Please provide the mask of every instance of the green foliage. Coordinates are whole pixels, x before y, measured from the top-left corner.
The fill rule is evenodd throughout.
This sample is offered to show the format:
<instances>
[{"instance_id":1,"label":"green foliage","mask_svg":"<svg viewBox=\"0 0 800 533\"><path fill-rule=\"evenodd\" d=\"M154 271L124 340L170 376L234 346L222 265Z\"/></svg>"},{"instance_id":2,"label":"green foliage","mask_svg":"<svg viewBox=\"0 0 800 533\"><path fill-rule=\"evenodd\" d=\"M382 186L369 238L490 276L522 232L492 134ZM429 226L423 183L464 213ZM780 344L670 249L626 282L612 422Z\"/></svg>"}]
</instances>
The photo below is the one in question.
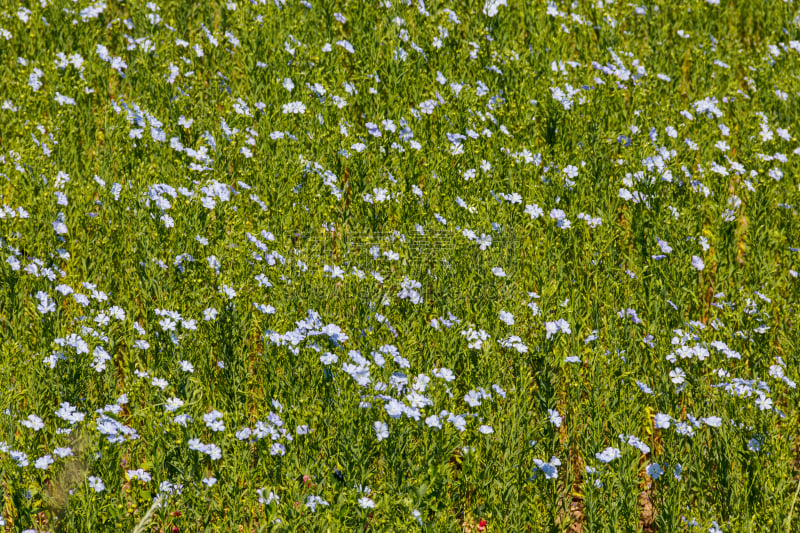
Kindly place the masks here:
<instances>
[{"instance_id":1,"label":"green foliage","mask_svg":"<svg viewBox=\"0 0 800 533\"><path fill-rule=\"evenodd\" d=\"M374 1L122 2L43 0L4 8L0 20L0 348L0 517L8 531L687 531L796 531L798 527L798 312L800 65L800 14L793 2L521 2Z\"/></svg>"}]
</instances>

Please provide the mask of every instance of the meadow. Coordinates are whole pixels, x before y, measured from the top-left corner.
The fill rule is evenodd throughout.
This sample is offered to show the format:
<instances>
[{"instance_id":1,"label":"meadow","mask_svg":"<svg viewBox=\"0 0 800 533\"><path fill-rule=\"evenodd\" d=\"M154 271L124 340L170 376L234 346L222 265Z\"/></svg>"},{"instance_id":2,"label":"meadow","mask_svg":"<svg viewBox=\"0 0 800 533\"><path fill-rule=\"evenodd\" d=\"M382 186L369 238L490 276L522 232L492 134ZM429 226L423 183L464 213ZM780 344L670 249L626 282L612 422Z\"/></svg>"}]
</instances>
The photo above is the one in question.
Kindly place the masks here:
<instances>
[{"instance_id":1,"label":"meadow","mask_svg":"<svg viewBox=\"0 0 800 533\"><path fill-rule=\"evenodd\" d=\"M96 0L6 0L0 8L0 529L31 532L194 531L800 532L800 279L800 4L791 0L582 1L502 0Z\"/></svg>"}]
</instances>

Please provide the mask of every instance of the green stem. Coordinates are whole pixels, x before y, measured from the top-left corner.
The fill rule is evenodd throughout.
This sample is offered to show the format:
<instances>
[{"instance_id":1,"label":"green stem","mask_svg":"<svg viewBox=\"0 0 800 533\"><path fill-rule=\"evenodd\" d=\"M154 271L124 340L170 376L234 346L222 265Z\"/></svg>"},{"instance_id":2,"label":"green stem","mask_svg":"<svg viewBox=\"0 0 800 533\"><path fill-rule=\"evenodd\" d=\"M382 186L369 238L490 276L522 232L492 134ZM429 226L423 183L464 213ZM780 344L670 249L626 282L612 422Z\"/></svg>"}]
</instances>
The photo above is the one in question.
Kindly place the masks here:
<instances>
[{"instance_id":1,"label":"green stem","mask_svg":"<svg viewBox=\"0 0 800 533\"><path fill-rule=\"evenodd\" d=\"M800 480L799 478L797 487L795 491L786 521L786 525L785 529L787 533L791 530L791 524L793 513L794 507L796 503L798 497L798 493L800 493Z\"/></svg>"}]
</instances>

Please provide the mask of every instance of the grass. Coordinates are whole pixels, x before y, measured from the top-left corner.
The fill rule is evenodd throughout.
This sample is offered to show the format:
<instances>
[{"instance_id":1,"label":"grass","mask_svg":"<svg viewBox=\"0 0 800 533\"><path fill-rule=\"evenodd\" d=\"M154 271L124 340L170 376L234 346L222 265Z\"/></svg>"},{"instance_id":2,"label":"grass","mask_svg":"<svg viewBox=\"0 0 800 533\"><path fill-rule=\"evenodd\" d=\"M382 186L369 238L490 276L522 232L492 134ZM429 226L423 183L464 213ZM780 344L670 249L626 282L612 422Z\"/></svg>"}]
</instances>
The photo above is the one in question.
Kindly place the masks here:
<instances>
[{"instance_id":1,"label":"grass","mask_svg":"<svg viewBox=\"0 0 800 533\"><path fill-rule=\"evenodd\" d=\"M798 381L799 115L800 18L793 3L712 2L506 2L493 14L483 2L97 2L54 1L7 7L0 18L0 117L0 339L2 524L9 531L659 531L791 531L795 523L800 445Z\"/></svg>"}]
</instances>

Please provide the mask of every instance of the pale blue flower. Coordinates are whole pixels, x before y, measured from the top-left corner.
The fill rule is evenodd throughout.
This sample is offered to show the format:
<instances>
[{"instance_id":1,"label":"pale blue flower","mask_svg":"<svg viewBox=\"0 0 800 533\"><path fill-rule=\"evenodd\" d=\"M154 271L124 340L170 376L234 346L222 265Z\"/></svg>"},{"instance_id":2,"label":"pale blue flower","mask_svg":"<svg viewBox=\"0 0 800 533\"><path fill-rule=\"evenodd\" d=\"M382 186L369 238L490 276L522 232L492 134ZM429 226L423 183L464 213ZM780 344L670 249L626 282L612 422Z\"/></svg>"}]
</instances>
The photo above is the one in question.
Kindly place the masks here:
<instances>
[{"instance_id":1,"label":"pale blue flower","mask_svg":"<svg viewBox=\"0 0 800 533\"><path fill-rule=\"evenodd\" d=\"M474 390L470 390L464 397L464 401L471 407L476 407L481 405L481 394Z\"/></svg>"},{"instance_id":2,"label":"pale blue flower","mask_svg":"<svg viewBox=\"0 0 800 533\"><path fill-rule=\"evenodd\" d=\"M465 431L466 427L466 420L463 416L459 415L451 415L451 417L448 421L453 424L454 427L460 432Z\"/></svg>"},{"instance_id":3,"label":"pale blue flower","mask_svg":"<svg viewBox=\"0 0 800 533\"><path fill-rule=\"evenodd\" d=\"M35 431L39 431L45 427L43 420L39 417L33 414L30 414L27 419L20 421L20 424L31 429Z\"/></svg>"},{"instance_id":4,"label":"pale blue flower","mask_svg":"<svg viewBox=\"0 0 800 533\"><path fill-rule=\"evenodd\" d=\"M137 479L143 482L148 482L152 479L150 474L146 471L140 468L141 469L129 470L126 471L128 478L132 480Z\"/></svg>"},{"instance_id":5,"label":"pale blue flower","mask_svg":"<svg viewBox=\"0 0 800 533\"><path fill-rule=\"evenodd\" d=\"M536 458L534 460L536 470L534 472L537 470L541 471L545 478L546 479L557 479L558 475L557 467L561 465L561 461L556 457L551 457L551 461L546 462L540 459Z\"/></svg>"},{"instance_id":6,"label":"pale blue flower","mask_svg":"<svg viewBox=\"0 0 800 533\"><path fill-rule=\"evenodd\" d=\"M373 424L378 442L388 438L389 436L389 431L388 426L385 422L377 421Z\"/></svg>"},{"instance_id":7,"label":"pale blue flower","mask_svg":"<svg viewBox=\"0 0 800 533\"><path fill-rule=\"evenodd\" d=\"M313 514L316 509L317 505L329 506L329 503L318 496L314 495L308 495L305 505L310 509Z\"/></svg>"},{"instance_id":8,"label":"pale blue flower","mask_svg":"<svg viewBox=\"0 0 800 533\"><path fill-rule=\"evenodd\" d=\"M442 429L442 425L440 420L438 416L434 415L431 415L425 419L425 422L427 426L433 428Z\"/></svg>"},{"instance_id":9,"label":"pale blue flower","mask_svg":"<svg viewBox=\"0 0 800 533\"><path fill-rule=\"evenodd\" d=\"M106 489L103 481L101 478L93 476L89 476L88 481L89 488L93 490L98 493Z\"/></svg>"},{"instance_id":10,"label":"pale blue flower","mask_svg":"<svg viewBox=\"0 0 800 533\"><path fill-rule=\"evenodd\" d=\"M54 460L51 455L44 455L36 460L34 464L35 468L43 470L46 470L50 465L54 463Z\"/></svg>"},{"instance_id":11,"label":"pale blue flower","mask_svg":"<svg viewBox=\"0 0 800 533\"><path fill-rule=\"evenodd\" d=\"M704 423L710 427L712 427L716 428L720 427L722 423L722 419L720 417L716 416L710 416L712 417L701 418L700 420Z\"/></svg>"},{"instance_id":12,"label":"pale blue flower","mask_svg":"<svg viewBox=\"0 0 800 533\"><path fill-rule=\"evenodd\" d=\"M265 505L270 505L273 501L277 504L280 504L280 499L273 491L269 491L269 494L265 497L262 493L267 489L261 488L256 490L259 497L258 500L260 504Z\"/></svg>"},{"instance_id":13,"label":"pale blue flower","mask_svg":"<svg viewBox=\"0 0 800 533\"><path fill-rule=\"evenodd\" d=\"M302 102L298 101L293 101L295 102L290 102L282 106L282 110L283 114L303 114L306 110L306 106Z\"/></svg>"},{"instance_id":14,"label":"pale blue flower","mask_svg":"<svg viewBox=\"0 0 800 533\"><path fill-rule=\"evenodd\" d=\"M362 497L358 500L358 502L359 506L364 509L371 509L375 507L375 504L373 500L366 496Z\"/></svg>"},{"instance_id":15,"label":"pale blue flower","mask_svg":"<svg viewBox=\"0 0 800 533\"><path fill-rule=\"evenodd\" d=\"M646 468L646 472L648 476L650 476L653 480L657 480L664 472L663 468L657 463L650 463Z\"/></svg>"},{"instance_id":16,"label":"pale blue flower","mask_svg":"<svg viewBox=\"0 0 800 533\"><path fill-rule=\"evenodd\" d=\"M188 423L192 421L192 417L187 414L180 414L182 415L178 415L173 418L173 422L184 427L186 427Z\"/></svg>"},{"instance_id":17,"label":"pale blue flower","mask_svg":"<svg viewBox=\"0 0 800 533\"><path fill-rule=\"evenodd\" d=\"M614 447L607 447L601 452L596 453L595 455L598 460L604 463L609 463L616 459L621 457L621 453L620 450Z\"/></svg>"},{"instance_id":18,"label":"pale blue flower","mask_svg":"<svg viewBox=\"0 0 800 533\"><path fill-rule=\"evenodd\" d=\"M759 395L755 402L756 406L762 411L771 409L773 405L773 400L760 391L756 391L760 394Z\"/></svg>"},{"instance_id":19,"label":"pale blue flower","mask_svg":"<svg viewBox=\"0 0 800 533\"><path fill-rule=\"evenodd\" d=\"M224 431L225 427L224 423L222 420L224 414L216 410L212 410L212 411L204 415L203 419L207 427L213 431L217 432Z\"/></svg>"},{"instance_id":20,"label":"pale blue flower","mask_svg":"<svg viewBox=\"0 0 800 533\"><path fill-rule=\"evenodd\" d=\"M684 371L680 367L676 367L675 369L669 372L670 379L674 384L679 385L685 381L686 375Z\"/></svg>"},{"instance_id":21,"label":"pale blue flower","mask_svg":"<svg viewBox=\"0 0 800 533\"><path fill-rule=\"evenodd\" d=\"M284 445L276 442L271 445L270 450L270 455L274 456L277 455L281 456L285 455L286 451L286 449Z\"/></svg>"},{"instance_id":22,"label":"pale blue flower","mask_svg":"<svg viewBox=\"0 0 800 533\"><path fill-rule=\"evenodd\" d=\"M54 454L59 457L63 458L74 455L73 454L73 450L69 447L58 447L53 450Z\"/></svg>"}]
</instances>

